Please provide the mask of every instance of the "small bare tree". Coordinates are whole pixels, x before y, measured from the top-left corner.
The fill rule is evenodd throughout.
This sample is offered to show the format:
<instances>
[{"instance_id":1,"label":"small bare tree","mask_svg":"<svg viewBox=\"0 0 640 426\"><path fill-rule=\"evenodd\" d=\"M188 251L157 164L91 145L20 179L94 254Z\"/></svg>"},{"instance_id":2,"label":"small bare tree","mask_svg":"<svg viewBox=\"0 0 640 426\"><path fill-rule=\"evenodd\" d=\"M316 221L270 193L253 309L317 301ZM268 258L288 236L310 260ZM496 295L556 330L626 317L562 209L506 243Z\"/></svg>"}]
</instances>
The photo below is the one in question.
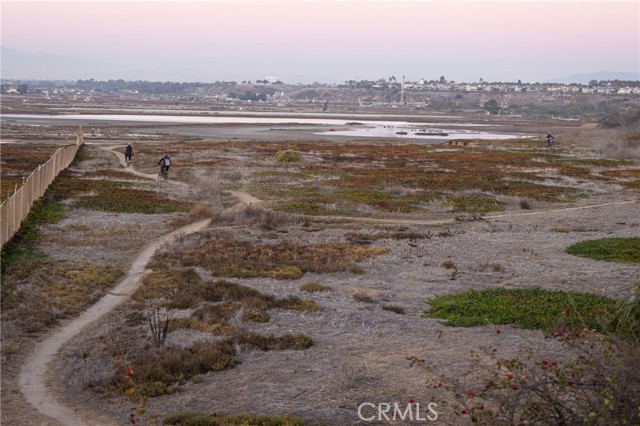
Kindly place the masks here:
<instances>
[{"instance_id":1,"label":"small bare tree","mask_svg":"<svg viewBox=\"0 0 640 426\"><path fill-rule=\"evenodd\" d=\"M164 346L168 330L170 319L170 313L165 309L161 309L157 307L147 309L146 316L152 337L156 347Z\"/></svg>"}]
</instances>

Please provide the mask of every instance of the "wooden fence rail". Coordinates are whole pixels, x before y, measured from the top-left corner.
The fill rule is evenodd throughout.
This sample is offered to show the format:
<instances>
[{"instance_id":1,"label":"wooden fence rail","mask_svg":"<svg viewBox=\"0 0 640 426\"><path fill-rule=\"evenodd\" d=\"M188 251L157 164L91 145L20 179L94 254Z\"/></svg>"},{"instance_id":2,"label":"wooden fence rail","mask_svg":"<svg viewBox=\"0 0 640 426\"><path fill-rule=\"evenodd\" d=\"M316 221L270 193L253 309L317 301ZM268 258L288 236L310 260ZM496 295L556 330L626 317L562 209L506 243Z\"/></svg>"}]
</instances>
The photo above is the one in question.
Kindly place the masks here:
<instances>
[{"instance_id":1,"label":"wooden fence rail","mask_svg":"<svg viewBox=\"0 0 640 426\"><path fill-rule=\"evenodd\" d=\"M76 144L58 148L49 160L34 170L24 183L5 203L0 206L0 245L2 246L13 237L20 227L21 222L27 217L34 202L39 198L43 196L46 190L60 172L68 167L75 157L78 150L83 142L81 127L78 131L78 139Z\"/></svg>"}]
</instances>

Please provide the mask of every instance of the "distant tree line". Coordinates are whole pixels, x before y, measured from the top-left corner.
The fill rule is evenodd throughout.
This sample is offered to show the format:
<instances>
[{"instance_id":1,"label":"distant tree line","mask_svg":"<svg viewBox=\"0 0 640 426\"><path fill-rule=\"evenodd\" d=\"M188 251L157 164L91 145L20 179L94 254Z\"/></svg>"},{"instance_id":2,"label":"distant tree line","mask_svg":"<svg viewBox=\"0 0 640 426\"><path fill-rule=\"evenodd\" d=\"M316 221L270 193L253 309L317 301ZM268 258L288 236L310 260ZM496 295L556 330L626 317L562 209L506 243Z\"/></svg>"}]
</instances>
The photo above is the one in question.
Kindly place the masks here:
<instances>
[{"instance_id":1,"label":"distant tree line","mask_svg":"<svg viewBox=\"0 0 640 426\"><path fill-rule=\"evenodd\" d=\"M109 93L114 92L136 92L144 94L157 95L163 95L172 94L176 95L185 94L191 94L197 89L219 85L222 83L208 83L190 82L186 83L182 82L178 82L126 81L121 79L115 80L101 81L90 79L88 80L78 80L74 86L78 89L99 92ZM235 82L229 82L228 85L235 85Z\"/></svg>"},{"instance_id":2,"label":"distant tree line","mask_svg":"<svg viewBox=\"0 0 640 426\"><path fill-rule=\"evenodd\" d=\"M234 91L230 91L227 96L233 99L237 99L245 101L266 101L268 97L273 95L277 90L270 88L262 88L258 91L254 90L247 90L242 93L237 93Z\"/></svg>"}]
</instances>

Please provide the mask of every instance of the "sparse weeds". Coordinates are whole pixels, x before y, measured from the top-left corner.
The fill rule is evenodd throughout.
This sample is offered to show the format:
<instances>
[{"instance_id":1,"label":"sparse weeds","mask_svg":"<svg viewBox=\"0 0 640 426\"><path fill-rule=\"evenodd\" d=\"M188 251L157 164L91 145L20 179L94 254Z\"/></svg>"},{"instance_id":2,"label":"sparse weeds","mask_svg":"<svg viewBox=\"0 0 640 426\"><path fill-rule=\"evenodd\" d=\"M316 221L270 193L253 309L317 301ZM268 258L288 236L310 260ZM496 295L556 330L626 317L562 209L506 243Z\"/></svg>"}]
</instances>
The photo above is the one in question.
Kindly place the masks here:
<instances>
[{"instance_id":1,"label":"sparse weeds","mask_svg":"<svg viewBox=\"0 0 640 426\"><path fill-rule=\"evenodd\" d=\"M320 283L320 282L316 281L312 281L312 282L305 283L301 285L299 289L300 291L313 293L314 292L321 292L330 291L331 287Z\"/></svg>"},{"instance_id":2,"label":"sparse weeds","mask_svg":"<svg viewBox=\"0 0 640 426\"><path fill-rule=\"evenodd\" d=\"M487 262L480 262L475 264L471 269L476 272L504 272L505 270L504 266L498 263L486 261Z\"/></svg>"},{"instance_id":3,"label":"sparse weeds","mask_svg":"<svg viewBox=\"0 0 640 426\"><path fill-rule=\"evenodd\" d=\"M211 414L211 415L195 412L187 412L183 413L179 413L168 416L164 420L164 425L181 426L245 426L249 425L254 426L324 426L323 424L317 423L309 423L298 417L264 416L246 414L234 415Z\"/></svg>"},{"instance_id":4,"label":"sparse weeds","mask_svg":"<svg viewBox=\"0 0 640 426\"><path fill-rule=\"evenodd\" d=\"M262 208L251 205L241 209L235 209L215 215L215 222L219 223L242 224L250 224L255 225L264 230L274 230L284 225L288 225L302 221L302 219L294 215Z\"/></svg>"},{"instance_id":5,"label":"sparse weeds","mask_svg":"<svg viewBox=\"0 0 640 426\"><path fill-rule=\"evenodd\" d=\"M447 269L457 269L457 267L455 263L450 259L448 259L441 264L441 266Z\"/></svg>"},{"instance_id":6,"label":"sparse weeds","mask_svg":"<svg viewBox=\"0 0 640 426\"><path fill-rule=\"evenodd\" d=\"M406 310L403 307L395 305L382 305L381 308L385 310L393 312L397 314L406 314Z\"/></svg>"},{"instance_id":7,"label":"sparse weeds","mask_svg":"<svg viewBox=\"0 0 640 426\"><path fill-rule=\"evenodd\" d=\"M205 204L201 203L197 203L191 208L190 214L194 217L200 219L210 218L214 216L213 210L210 205Z\"/></svg>"},{"instance_id":8,"label":"sparse weeds","mask_svg":"<svg viewBox=\"0 0 640 426\"><path fill-rule=\"evenodd\" d=\"M313 345L313 339L303 334L286 334L279 337L265 336L232 326L229 321L238 320L262 323L270 321L271 315L269 311L276 308L301 312L312 312L322 309L316 302L292 296L280 299L243 285L222 281L204 281L192 267L160 272L153 272L146 276L141 287L132 297L132 308L138 310L149 303L153 306L146 317L156 347L161 347L154 352L145 352L133 360L130 368L138 373L136 377L139 384L135 386L115 379L113 385L130 396L156 396L173 392L176 386L198 374L234 367L236 363L235 357L237 348L265 350L306 349ZM197 344L188 348L162 348L168 333L178 329L192 329L226 338L214 344ZM165 311L167 307L193 310L190 317L170 318L170 311ZM162 311L154 306L163 306Z\"/></svg>"},{"instance_id":9,"label":"sparse weeds","mask_svg":"<svg viewBox=\"0 0 640 426\"><path fill-rule=\"evenodd\" d=\"M153 265L173 264L176 260L186 266L199 266L211 270L215 276L240 278L267 277L278 279L298 279L306 272L324 273L341 272L362 273L362 269L353 262L361 262L387 252L387 249L342 243L301 244L293 241L285 240L272 245L259 245L246 241L223 239L209 239L181 249L178 254L168 249L157 255Z\"/></svg>"},{"instance_id":10,"label":"sparse weeds","mask_svg":"<svg viewBox=\"0 0 640 426\"><path fill-rule=\"evenodd\" d=\"M12 271L16 264L3 275L3 287L7 286L14 289L10 296L3 300L3 307L5 318L13 318L27 333L40 332L55 324L58 320L66 318L79 312L87 305L97 300L104 295L108 288L112 287L123 274L121 269L110 266L99 266L88 261L60 262L52 260L37 261L29 264L29 273L25 275L20 271Z\"/></svg>"},{"instance_id":11,"label":"sparse weeds","mask_svg":"<svg viewBox=\"0 0 640 426\"><path fill-rule=\"evenodd\" d=\"M519 205L521 209L526 210L530 210L531 208L531 204L528 199L523 199L519 201Z\"/></svg>"},{"instance_id":12,"label":"sparse weeds","mask_svg":"<svg viewBox=\"0 0 640 426\"><path fill-rule=\"evenodd\" d=\"M347 389L354 389L360 384L369 380L371 376L368 366L365 365L367 364L363 364L359 366L345 366L341 367L342 379L343 386Z\"/></svg>"},{"instance_id":13,"label":"sparse weeds","mask_svg":"<svg viewBox=\"0 0 640 426\"><path fill-rule=\"evenodd\" d=\"M365 291L361 290L354 293L352 297L358 302L370 304L377 303L377 299L375 298L369 293Z\"/></svg>"},{"instance_id":14,"label":"sparse weeds","mask_svg":"<svg viewBox=\"0 0 640 426\"><path fill-rule=\"evenodd\" d=\"M425 234L416 232L399 231L397 232L382 232L370 234L363 233L349 232L345 234L345 239L352 241L374 241L382 239L389 239L400 240L404 239L415 240L428 238Z\"/></svg>"},{"instance_id":15,"label":"sparse weeds","mask_svg":"<svg viewBox=\"0 0 640 426\"><path fill-rule=\"evenodd\" d=\"M265 336L245 330L234 330L223 340L212 343L197 342L189 347L161 346L145 350L138 354L126 364L120 361L115 363L115 371L110 387L96 389L105 392L116 390L132 398L154 397L174 393L178 386L201 374L233 368L237 365L236 348L258 349L263 351L282 350L305 350L313 345L313 341L309 336L302 334L286 334L278 337L272 336ZM118 353L117 358L130 359Z\"/></svg>"},{"instance_id":16,"label":"sparse weeds","mask_svg":"<svg viewBox=\"0 0 640 426\"><path fill-rule=\"evenodd\" d=\"M302 312L311 312L321 310L321 306L311 300L307 300L292 296L280 299L243 285L222 281L204 281L193 268L183 268L166 272L155 272L148 275L143 279L143 284L133 295L134 306L150 303L157 303L164 308L173 309L195 309L191 317L197 320L198 328L203 328L203 323L215 325L216 323L230 320L237 312L242 311L242 319L247 321L262 322L268 322L270 318L269 310L277 308ZM191 323L183 321L184 325L191 327Z\"/></svg>"}]
</instances>

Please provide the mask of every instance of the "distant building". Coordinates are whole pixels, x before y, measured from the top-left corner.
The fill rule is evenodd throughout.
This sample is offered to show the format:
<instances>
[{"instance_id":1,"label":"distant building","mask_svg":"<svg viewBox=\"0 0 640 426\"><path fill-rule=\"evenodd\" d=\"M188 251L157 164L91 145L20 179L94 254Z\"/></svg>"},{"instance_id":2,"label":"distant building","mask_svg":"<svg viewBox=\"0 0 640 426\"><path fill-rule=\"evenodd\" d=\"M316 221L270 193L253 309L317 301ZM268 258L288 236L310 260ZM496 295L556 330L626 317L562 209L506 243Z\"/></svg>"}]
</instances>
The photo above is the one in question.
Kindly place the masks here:
<instances>
[{"instance_id":1,"label":"distant building","mask_svg":"<svg viewBox=\"0 0 640 426\"><path fill-rule=\"evenodd\" d=\"M273 84L279 81L279 77L275 76L266 76L262 79L267 81L272 84Z\"/></svg>"}]
</instances>

